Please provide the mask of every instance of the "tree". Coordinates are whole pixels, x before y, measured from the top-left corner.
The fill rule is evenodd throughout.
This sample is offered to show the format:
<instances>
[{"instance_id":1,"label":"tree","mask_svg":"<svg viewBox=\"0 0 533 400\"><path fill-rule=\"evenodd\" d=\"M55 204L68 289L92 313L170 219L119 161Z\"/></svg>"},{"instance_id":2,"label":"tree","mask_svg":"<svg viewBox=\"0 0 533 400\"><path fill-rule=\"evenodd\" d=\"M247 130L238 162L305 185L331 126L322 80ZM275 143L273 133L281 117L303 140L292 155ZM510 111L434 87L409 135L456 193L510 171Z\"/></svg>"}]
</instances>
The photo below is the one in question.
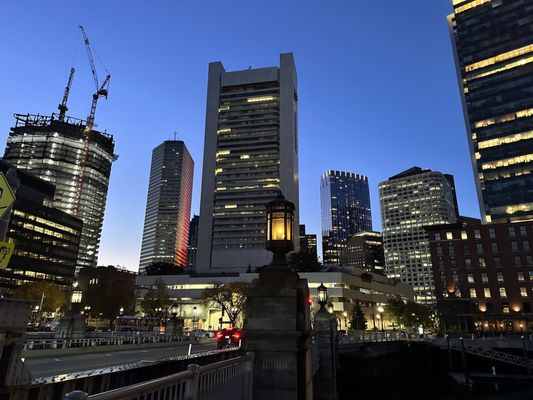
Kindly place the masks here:
<instances>
[{"instance_id":1,"label":"tree","mask_svg":"<svg viewBox=\"0 0 533 400\"><path fill-rule=\"evenodd\" d=\"M123 307L125 315L132 315L135 309L135 276L131 274L120 271L109 269L105 275L99 281L97 285L89 285L89 286L83 297L83 303L91 307L91 313L101 315L104 319L108 319L111 326Z\"/></svg>"},{"instance_id":2,"label":"tree","mask_svg":"<svg viewBox=\"0 0 533 400\"><path fill-rule=\"evenodd\" d=\"M174 275L183 274L187 272L185 267L176 265L174 263L166 262L151 262L145 269L145 275Z\"/></svg>"},{"instance_id":3,"label":"tree","mask_svg":"<svg viewBox=\"0 0 533 400\"><path fill-rule=\"evenodd\" d=\"M398 298L394 298L389 300L386 307L386 312L390 320L399 326L405 325L404 317L406 305L402 299Z\"/></svg>"},{"instance_id":4,"label":"tree","mask_svg":"<svg viewBox=\"0 0 533 400\"><path fill-rule=\"evenodd\" d=\"M234 282L236 283L222 284L216 283L213 288L206 289L202 295L204 302L214 304L221 308L223 314L227 315L232 325L235 326L237 318L245 309L246 297L246 289L248 288L248 284L243 282Z\"/></svg>"},{"instance_id":5,"label":"tree","mask_svg":"<svg viewBox=\"0 0 533 400\"><path fill-rule=\"evenodd\" d=\"M351 329L354 329L358 331L361 330L366 330L367 328L367 321L364 314L358 301L357 301L353 309L352 308L352 312L350 320Z\"/></svg>"},{"instance_id":6,"label":"tree","mask_svg":"<svg viewBox=\"0 0 533 400\"><path fill-rule=\"evenodd\" d=\"M43 305L41 312L45 311L50 312L55 312L63 308L67 303L67 294L57 285L42 281L35 281L37 282L26 283L11 291L11 297L21 299L32 300L39 304L44 293Z\"/></svg>"},{"instance_id":7,"label":"tree","mask_svg":"<svg viewBox=\"0 0 533 400\"><path fill-rule=\"evenodd\" d=\"M163 313L167 312L172 302L169 297L169 294L165 283L162 278L157 278L155 281L153 286L146 293L144 297L140 302L142 310L149 316L153 316L160 315L163 309Z\"/></svg>"},{"instance_id":8,"label":"tree","mask_svg":"<svg viewBox=\"0 0 533 400\"><path fill-rule=\"evenodd\" d=\"M416 327L420 325L424 327L429 327L433 325L433 321L431 319L431 310L426 306L409 301L405 302L401 298L389 299L386 309L386 311L390 318L392 320L400 326L401 325L408 327Z\"/></svg>"},{"instance_id":9,"label":"tree","mask_svg":"<svg viewBox=\"0 0 533 400\"><path fill-rule=\"evenodd\" d=\"M294 271L299 272L318 272L322 270L322 265L317 258L312 255L308 253L302 252L294 252L289 255L288 260L289 265Z\"/></svg>"}]
</instances>

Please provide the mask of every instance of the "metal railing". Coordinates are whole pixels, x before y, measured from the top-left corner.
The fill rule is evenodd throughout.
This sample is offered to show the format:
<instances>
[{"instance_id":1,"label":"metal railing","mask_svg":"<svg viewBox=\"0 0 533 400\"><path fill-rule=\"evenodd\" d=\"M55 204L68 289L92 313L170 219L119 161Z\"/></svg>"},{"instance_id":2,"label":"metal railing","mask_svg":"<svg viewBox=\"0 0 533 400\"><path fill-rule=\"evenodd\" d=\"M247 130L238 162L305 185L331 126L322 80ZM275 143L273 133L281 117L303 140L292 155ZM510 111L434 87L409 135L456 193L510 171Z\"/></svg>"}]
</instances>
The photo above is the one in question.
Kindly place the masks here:
<instances>
[{"instance_id":1,"label":"metal railing","mask_svg":"<svg viewBox=\"0 0 533 400\"><path fill-rule=\"evenodd\" d=\"M27 340L24 344L23 350L63 349L68 348L93 347L100 346L116 346L128 344L162 343L166 342L187 341L191 340L191 337L181 336L169 336L161 335L159 336L147 336L143 337L125 336L120 336L93 338L81 338L59 339L33 339Z\"/></svg>"},{"instance_id":2,"label":"metal railing","mask_svg":"<svg viewBox=\"0 0 533 400\"><path fill-rule=\"evenodd\" d=\"M189 365L186 371L181 372L164 377L128 386L97 394L90 395L81 391L76 391L66 394L65 400L157 400L161 399L170 400L205 400L228 399L251 400L252 396L253 362L253 353L248 353L243 356L203 366L195 364Z\"/></svg>"},{"instance_id":3,"label":"metal railing","mask_svg":"<svg viewBox=\"0 0 533 400\"><path fill-rule=\"evenodd\" d=\"M383 332L379 331L352 331L345 335L338 335L338 342L340 345L357 343L364 342L388 342L399 341L420 340L419 335L412 335L407 333L399 332L393 332L387 331Z\"/></svg>"}]
</instances>

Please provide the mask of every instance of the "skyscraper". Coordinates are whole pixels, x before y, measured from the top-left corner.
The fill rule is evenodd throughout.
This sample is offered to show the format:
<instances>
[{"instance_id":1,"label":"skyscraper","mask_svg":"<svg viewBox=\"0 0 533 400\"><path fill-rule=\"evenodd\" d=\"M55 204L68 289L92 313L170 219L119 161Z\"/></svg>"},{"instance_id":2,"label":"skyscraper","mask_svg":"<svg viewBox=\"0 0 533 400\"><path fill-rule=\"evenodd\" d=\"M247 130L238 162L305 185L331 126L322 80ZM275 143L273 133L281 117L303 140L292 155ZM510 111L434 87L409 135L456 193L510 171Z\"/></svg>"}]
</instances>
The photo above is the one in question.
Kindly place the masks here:
<instances>
[{"instance_id":1,"label":"skyscraper","mask_svg":"<svg viewBox=\"0 0 533 400\"><path fill-rule=\"evenodd\" d=\"M372 225L368 178L362 175L346 172L329 170L321 176L320 194L321 198L322 235L323 251L323 264L339 264L341 254L347 239L360 231L372 231Z\"/></svg>"},{"instance_id":2,"label":"skyscraper","mask_svg":"<svg viewBox=\"0 0 533 400\"><path fill-rule=\"evenodd\" d=\"M7 142L7 146L3 159L19 169L25 170L56 186L55 195L51 203L53 207L79 218L83 221L76 271L83 267L95 267L97 259L112 163L117 158L114 154L114 141L112 136L106 133L92 130L85 148L84 144L86 121L69 117L59 120L57 113L51 116L15 114L16 124L11 130ZM81 185L80 180L82 168L84 170ZM82 156L86 149L86 157Z\"/></svg>"},{"instance_id":3,"label":"skyscraper","mask_svg":"<svg viewBox=\"0 0 533 400\"><path fill-rule=\"evenodd\" d=\"M308 257L314 260L318 260L317 247L317 234L312 234L306 233L306 229L305 225L300 225L300 232L299 230L300 238L300 253L304 254Z\"/></svg>"},{"instance_id":4,"label":"skyscraper","mask_svg":"<svg viewBox=\"0 0 533 400\"><path fill-rule=\"evenodd\" d=\"M454 12L448 19L451 34L472 162L482 217L485 223L533 219L533 93L531 89L533 82L533 8L530 0L453 0Z\"/></svg>"},{"instance_id":5,"label":"skyscraper","mask_svg":"<svg viewBox=\"0 0 533 400\"><path fill-rule=\"evenodd\" d=\"M152 157L145 218L139 268L139 273L143 273L146 267L153 262L161 262L172 263L178 267L186 268L187 262L187 248L192 194L194 163L183 141L165 141L153 150Z\"/></svg>"},{"instance_id":6,"label":"skyscraper","mask_svg":"<svg viewBox=\"0 0 533 400\"><path fill-rule=\"evenodd\" d=\"M356 234L346 241L346 245L340 257L340 262L342 266L348 266L361 269L368 272L373 272L383 274L385 265L382 236L380 232L361 232Z\"/></svg>"},{"instance_id":7,"label":"skyscraper","mask_svg":"<svg viewBox=\"0 0 533 400\"><path fill-rule=\"evenodd\" d=\"M457 205L453 177L439 172L413 167L379 184L380 201L383 235L383 243L385 258L385 274L391 278L396 278L413 286L416 301L420 303L429 304L436 302L428 235L423 226L453 223L457 220Z\"/></svg>"},{"instance_id":8,"label":"skyscraper","mask_svg":"<svg viewBox=\"0 0 533 400\"><path fill-rule=\"evenodd\" d=\"M245 271L249 266L256 267L270 263L272 256L265 248L266 243L265 230L266 226L265 205L275 197L279 189L287 199L295 204L294 235L295 249L299 249L298 226L298 191L297 90L296 72L293 55L289 53L280 55L280 66L227 72L220 62L210 63L209 68L205 136L197 266L197 271Z\"/></svg>"},{"instance_id":9,"label":"skyscraper","mask_svg":"<svg viewBox=\"0 0 533 400\"><path fill-rule=\"evenodd\" d=\"M187 249L187 268L190 270L195 270L196 264L197 251L198 241L198 235L199 217L198 215L194 215L190 222L189 227L189 235Z\"/></svg>"}]
</instances>

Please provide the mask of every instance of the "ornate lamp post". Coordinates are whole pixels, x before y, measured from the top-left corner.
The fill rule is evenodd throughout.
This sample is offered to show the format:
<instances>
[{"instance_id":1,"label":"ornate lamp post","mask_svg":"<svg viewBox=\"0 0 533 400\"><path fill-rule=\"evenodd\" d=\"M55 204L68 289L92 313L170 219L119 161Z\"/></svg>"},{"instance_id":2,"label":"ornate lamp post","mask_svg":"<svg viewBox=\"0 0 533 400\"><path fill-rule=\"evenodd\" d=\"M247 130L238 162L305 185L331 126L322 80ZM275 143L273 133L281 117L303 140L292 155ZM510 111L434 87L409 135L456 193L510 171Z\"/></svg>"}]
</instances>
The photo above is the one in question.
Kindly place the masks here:
<instances>
[{"instance_id":1,"label":"ornate lamp post","mask_svg":"<svg viewBox=\"0 0 533 400\"><path fill-rule=\"evenodd\" d=\"M267 225L267 234L266 249L273 253L273 260L269 267L276 266L287 266L286 254L294 249L293 240L294 218L294 213L295 207L293 203L285 199L280 191L278 196L272 201L266 205Z\"/></svg>"},{"instance_id":2,"label":"ornate lamp post","mask_svg":"<svg viewBox=\"0 0 533 400\"><path fill-rule=\"evenodd\" d=\"M197 306L194 306L193 309L193 321L192 319L193 325L193 330L196 329L197 329L198 314L198 310Z\"/></svg>"},{"instance_id":3,"label":"ornate lamp post","mask_svg":"<svg viewBox=\"0 0 533 400\"><path fill-rule=\"evenodd\" d=\"M324 310L325 312L325 306L328 302L328 296L327 289L322 282L317 288L317 301L320 306L320 310Z\"/></svg>"}]
</instances>

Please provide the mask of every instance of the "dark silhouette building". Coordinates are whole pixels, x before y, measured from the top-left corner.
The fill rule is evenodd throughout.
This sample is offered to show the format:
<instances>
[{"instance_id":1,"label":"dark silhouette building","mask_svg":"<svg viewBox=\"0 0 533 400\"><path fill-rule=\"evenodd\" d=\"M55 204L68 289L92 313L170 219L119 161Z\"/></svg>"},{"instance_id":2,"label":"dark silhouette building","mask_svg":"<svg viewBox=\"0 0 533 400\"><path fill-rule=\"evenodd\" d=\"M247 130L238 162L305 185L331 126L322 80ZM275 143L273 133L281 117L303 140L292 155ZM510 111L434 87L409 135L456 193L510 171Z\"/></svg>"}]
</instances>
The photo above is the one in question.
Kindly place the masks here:
<instances>
[{"instance_id":1,"label":"dark silhouette building","mask_svg":"<svg viewBox=\"0 0 533 400\"><path fill-rule=\"evenodd\" d=\"M305 225L299 225L300 243L300 253L304 254L308 257L316 260L318 258L317 249L317 234L310 234L306 233Z\"/></svg>"},{"instance_id":2,"label":"dark silhouette building","mask_svg":"<svg viewBox=\"0 0 533 400\"><path fill-rule=\"evenodd\" d=\"M6 221L4 217L2 231L5 232L5 241L14 243L14 252L6 269L0 269L0 288L11 289L26 283L37 281L43 281L61 286L65 290L70 290L74 278L82 228L83 224L81 220L50 206L53 202L55 193L55 186L23 170L16 169L4 161L0 160L0 172L7 175L16 197L15 201Z\"/></svg>"},{"instance_id":3,"label":"dark silhouette building","mask_svg":"<svg viewBox=\"0 0 533 400\"><path fill-rule=\"evenodd\" d=\"M361 232L356 234L349 239L348 240L340 258L341 265L345 266L349 266L362 269L367 272L384 273L385 264L382 237L380 232Z\"/></svg>"},{"instance_id":4,"label":"dark silhouette building","mask_svg":"<svg viewBox=\"0 0 533 400\"><path fill-rule=\"evenodd\" d=\"M194 215L190 222L189 227L189 236L187 250L187 268L190 270L194 270L196 266L196 262L198 239L198 235L199 217L198 215Z\"/></svg>"}]
</instances>

